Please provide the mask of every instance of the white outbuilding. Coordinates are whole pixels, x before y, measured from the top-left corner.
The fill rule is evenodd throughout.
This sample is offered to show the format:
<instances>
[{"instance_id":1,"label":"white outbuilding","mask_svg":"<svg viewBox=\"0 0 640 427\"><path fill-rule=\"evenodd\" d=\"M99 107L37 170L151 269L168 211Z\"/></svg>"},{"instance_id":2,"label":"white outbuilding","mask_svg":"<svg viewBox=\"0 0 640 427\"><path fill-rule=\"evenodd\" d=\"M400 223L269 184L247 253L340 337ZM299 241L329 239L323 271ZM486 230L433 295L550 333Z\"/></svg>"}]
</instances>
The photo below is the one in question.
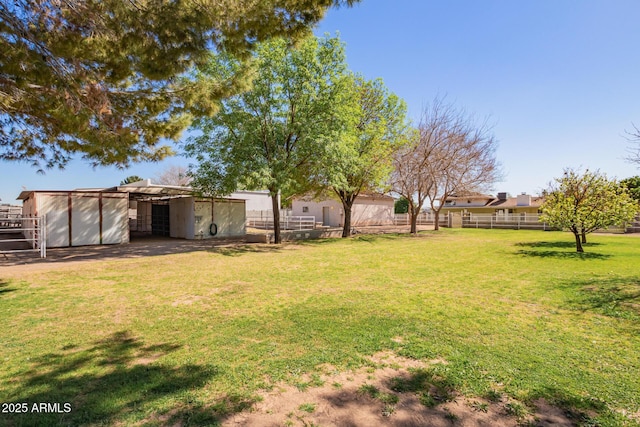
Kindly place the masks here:
<instances>
[{"instance_id":1,"label":"white outbuilding","mask_svg":"<svg viewBox=\"0 0 640 427\"><path fill-rule=\"evenodd\" d=\"M147 234L174 238L197 239L240 237L245 236L245 201L231 198L206 198L194 196L190 187L156 185L147 180L105 189L87 189L67 191L23 191L18 198L23 201L23 216L46 217L47 248L75 246L129 243L132 231L139 235Z\"/></svg>"},{"instance_id":2,"label":"white outbuilding","mask_svg":"<svg viewBox=\"0 0 640 427\"><path fill-rule=\"evenodd\" d=\"M22 191L17 199L23 201L22 215L29 217L46 217L46 237L47 247L60 247L107 244L117 244L129 242L128 218L128 194L108 191Z\"/></svg>"}]
</instances>

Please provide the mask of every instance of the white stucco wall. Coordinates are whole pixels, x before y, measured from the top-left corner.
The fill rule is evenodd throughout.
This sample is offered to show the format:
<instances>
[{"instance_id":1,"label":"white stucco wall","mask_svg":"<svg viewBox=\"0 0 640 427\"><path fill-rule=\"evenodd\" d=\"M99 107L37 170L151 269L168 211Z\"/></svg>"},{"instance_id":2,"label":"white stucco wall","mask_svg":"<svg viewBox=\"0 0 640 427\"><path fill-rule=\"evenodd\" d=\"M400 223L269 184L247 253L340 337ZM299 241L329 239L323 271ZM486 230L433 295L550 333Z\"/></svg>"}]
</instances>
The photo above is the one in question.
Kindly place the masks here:
<instances>
[{"instance_id":1,"label":"white stucco wall","mask_svg":"<svg viewBox=\"0 0 640 427\"><path fill-rule=\"evenodd\" d=\"M182 197L169 200L169 221L170 237L176 238L193 239L194 237L194 199L191 197Z\"/></svg>"},{"instance_id":2,"label":"white stucco wall","mask_svg":"<svg viewBox=\"0 0 640 427\"><path fill-rule=\"evenodd\" d=\"M386 225L393 224L393 217L394 201L390 198L380 198L365 197L356 199L352 207L352 213L351 224L354 226L377 225ZM319 201L299 199L295 199L292 203L292 216L314 216L316 219L316 223L322 223L331 227L341 227L344 223L344 211L341 202L332 199L328 199Z\"/></svg>"},{"instance_id":3,"label":"white stucco wall","mask_svg":"<svg viewBox=\"0 0 640 427\"><path fill-rule=\"evenodd\" d=\"M229 198L235 199L245 200L245 208L248 216L254 213L272 210L272 200L267 190L262 191L238 191L229 195Z\"/></svg>"},{"instance_id":4,"label":"white stucco wall","mask_svg":"<svg viewBox=\"0 0 640 427\"><path fill-rule=\"evenodd\" d=\"M314 216L316 223L322 224L324 226L337 227L341 226L344 213L343 211L341 202L331 199L319 201L299 199L294 199L292 203L292 216Z\"/></svg>"},{"instance_id":5,"label":"white stucco wall","mask_svg":"<svg viewBox=\"0 0 640 427\"><path fill-rule=\"evenodd\" d=\"M244 202L240 201L223 200L221 201L216 200L214 204L214 220L217 226L217 233L216 237L233 237L246 235L245 221L246 222L245 206Z\"/></svg>"},{"instance_id":6,"label":"white stucco wall","mask_svg":"<svg viewBox=\"0 0 640 427\"><path fill-rule=\"evenodd\" d=\"M230 200L218 199L214 200L200 199L195 202L195 221L194 238L199 239L219 238L228 237L240 237L246 234L245 222L246 218L245 209L245 202L241 200ZM217 227L210 226L213 222ZM215 231L215 235L210 234Z\"/></svg>"},{"instance_id":7,"label":"white stucco wall","mask_svg":"<svg viewBox=\"0 0 640 427\"><path fill-rule=\"evenodd\" d=\"M357 197L352 208L352 217L351 221L353 226L378 225L389 225L393 224L394 218L394 203L393 199L381 198L376 199L372 198L364 198L360 200Z\"/></svg>"}]
</instances>

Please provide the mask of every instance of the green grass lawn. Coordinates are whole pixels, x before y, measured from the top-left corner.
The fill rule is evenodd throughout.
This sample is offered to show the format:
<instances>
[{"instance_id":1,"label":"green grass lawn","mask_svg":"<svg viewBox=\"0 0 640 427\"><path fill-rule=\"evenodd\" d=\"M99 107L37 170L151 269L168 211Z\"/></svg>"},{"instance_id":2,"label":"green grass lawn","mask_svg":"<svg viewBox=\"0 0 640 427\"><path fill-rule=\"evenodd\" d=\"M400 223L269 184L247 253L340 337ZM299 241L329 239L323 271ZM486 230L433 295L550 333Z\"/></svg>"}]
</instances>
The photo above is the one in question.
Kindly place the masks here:
<instances>
[{"instance_id":1,"label":"green grass lawn","mask_svg":"<svg viewBox=\"0 0 640 427\"><path fill-rule=\"evenodd\" d=\"M591 235L584 254L576 254L571 234L556 232L496 230L444 230L411 236L365 236L342 240L328 240L281 246L250 246L135 259L62 265L8 277L0 268L0 402L48 402L72 403L70 413L14 415L0 413L0 425L119 425L214 424L223 417L253 404L257 391L284 380L295 385L327 363L341 370L363 366L371 354L389 349L403 356L426 360L441 358L449 363L431 365L429 375L464 395L491 398L501 393L527 405L541 397L581 415L575 419L587 425L637 425L640 412L640 237Z\"/></svg>"}]
</instances>

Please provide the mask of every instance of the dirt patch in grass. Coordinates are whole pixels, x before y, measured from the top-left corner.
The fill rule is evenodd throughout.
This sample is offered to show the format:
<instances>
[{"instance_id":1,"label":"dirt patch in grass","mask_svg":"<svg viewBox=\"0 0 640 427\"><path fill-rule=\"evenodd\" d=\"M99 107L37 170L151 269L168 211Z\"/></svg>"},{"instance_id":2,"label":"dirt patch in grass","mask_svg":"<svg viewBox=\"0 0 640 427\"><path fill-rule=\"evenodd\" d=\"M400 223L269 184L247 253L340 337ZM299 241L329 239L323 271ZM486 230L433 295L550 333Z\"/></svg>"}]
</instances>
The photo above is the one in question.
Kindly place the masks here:
<instances>
[{"instance_id":1,"label":"dirt patch in grass","mask_svg":"<svg viewBox=\"0 0 640 427\"><path fill-rule=\"evenodd\" d=\"M222 422L222 426L370 426L374 425L395 426L486 426L503 427L525 425L548 426L574 426L576 421L568 417L563 409L556 407L541 399L535 402L533 409L501 395L492 401L480 398L465 397L452 390L444 389L425 375L431 363L447 363L440 359L425 363L386 352L373 355L370 366L353 371L339 372L327 364L320 367L322 374L314 376L296 386L277 384L270 390L261 393L261 401L248 410L231 416Z\"/></svg>"}]
</instances>

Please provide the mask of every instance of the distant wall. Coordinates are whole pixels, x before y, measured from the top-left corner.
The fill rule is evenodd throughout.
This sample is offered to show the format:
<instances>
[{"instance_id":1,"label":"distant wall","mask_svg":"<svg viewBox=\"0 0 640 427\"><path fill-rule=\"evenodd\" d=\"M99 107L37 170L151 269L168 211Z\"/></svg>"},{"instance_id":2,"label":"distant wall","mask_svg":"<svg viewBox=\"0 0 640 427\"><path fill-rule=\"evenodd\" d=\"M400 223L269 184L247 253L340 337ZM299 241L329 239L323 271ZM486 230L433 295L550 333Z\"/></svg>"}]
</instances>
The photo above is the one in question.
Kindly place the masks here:
<instances>
[{"instance_id":1,"label":"distant wall","mask_svg":"<svg viewBox=\"0 0 640 427\"><path fill-rule=\"evenodd\" d=\"M268 191L238 191L229 195L229 198L234 199L240 199L245 201L245 208L248 215L250 215L255 212L272 211L272 200Z\"/></svg>"},{"instance_id":2,"label":"distant wall","mask_svg":"<svg viewBox=\"0 0 640 427\"><path fill-rule=\"evenodd\" d=\"M352 225L356 226L379 225L389 225L394 223L394 201L391 199L382 198L378 199L370 198L364 198L361 200L356 199L352 208Z\"/></svg>"},{"instance_id":3,"label":"distant wall","mask_svg":"<svg viewBox=\"0 0 640 427\"><path fill-rule=\"evenodd\" d=\"M390 198L385 198L364 197L357 198L352 207L352 213L351 224L355 226L378 225L386 225L393 224L394 218L394 201ZM317 201L300 199L295 199L292 204L292 216L315 216L316 222L332 227L342 227L344 223L344 211L341 202L331 199Z\"/></svg>"},{"instance_id":4,"label":"distant wall","mask_svg":"<svg viewBox=\"0 0 640 427\"><path fill-rule=\"evenodd\" d=\"M342 225L344 213L343 211L341 202L331 199L323 200L319 201L299 199L294 199L292 203L292 216L314 216L316 223L319 223L325 226L338 227Z\"/></svg>"}]
</instances>

